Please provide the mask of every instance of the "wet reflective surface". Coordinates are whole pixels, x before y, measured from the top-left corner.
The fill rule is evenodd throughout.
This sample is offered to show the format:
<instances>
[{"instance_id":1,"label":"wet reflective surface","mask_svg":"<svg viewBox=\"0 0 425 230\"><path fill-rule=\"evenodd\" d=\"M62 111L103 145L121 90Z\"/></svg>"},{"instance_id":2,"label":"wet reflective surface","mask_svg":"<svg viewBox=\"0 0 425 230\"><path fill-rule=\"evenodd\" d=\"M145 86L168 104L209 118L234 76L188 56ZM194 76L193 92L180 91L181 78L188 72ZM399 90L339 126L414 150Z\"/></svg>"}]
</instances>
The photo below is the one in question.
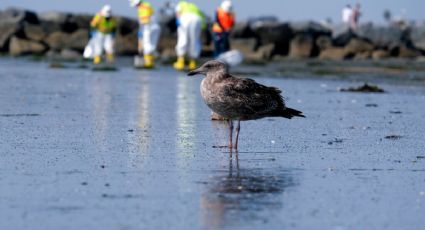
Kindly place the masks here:
<instances>
[{"instance_id":1,"label":"wet reflective surface","mask_svg":"<svg viewBox=\"0 0 425 230\"><path fill-rule=\"evenodd\" d=\"M338 93L337 88L361 84L336 80L271 78L266 76L255 77L258 82L283 88L288 105L304 112L308 118L288 120L276 118L242 122L239 153L231 158L228 149L219 147L227 144L227 127L225 123L209 121L210 111L203 103L199 94L200 77L188 77L167 67L151 72L123 68L116 72L93 72L86 69L48 69L48 64L6 59L0 61L0 128L0 221L5 229L59 228L90 229L315 229L319 226L324 229L421 229L425 224L425 90L422 86L379 84L390 93L381 94Z\"/></svg>"}]
</instances>

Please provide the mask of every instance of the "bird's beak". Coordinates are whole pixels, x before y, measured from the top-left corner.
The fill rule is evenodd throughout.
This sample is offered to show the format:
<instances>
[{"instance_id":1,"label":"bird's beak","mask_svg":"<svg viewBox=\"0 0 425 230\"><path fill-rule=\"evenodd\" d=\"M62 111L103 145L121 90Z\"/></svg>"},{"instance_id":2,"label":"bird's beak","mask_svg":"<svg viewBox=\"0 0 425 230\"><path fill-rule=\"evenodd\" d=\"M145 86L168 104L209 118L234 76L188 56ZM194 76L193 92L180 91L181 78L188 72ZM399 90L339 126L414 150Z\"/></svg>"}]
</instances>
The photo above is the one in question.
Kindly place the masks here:
<instances>
[{"instance_id":1,"label":"bird's beak","mask_svg":"<svg viewBox=\"0 0 425 230\"><path fill-rule=\"evenodd\" d=\"M203 72L201 68L200 68L193 70L188 73L187 75L189 76L193 76L198 74L202 74Z\"/></svg>"}]
</instances>

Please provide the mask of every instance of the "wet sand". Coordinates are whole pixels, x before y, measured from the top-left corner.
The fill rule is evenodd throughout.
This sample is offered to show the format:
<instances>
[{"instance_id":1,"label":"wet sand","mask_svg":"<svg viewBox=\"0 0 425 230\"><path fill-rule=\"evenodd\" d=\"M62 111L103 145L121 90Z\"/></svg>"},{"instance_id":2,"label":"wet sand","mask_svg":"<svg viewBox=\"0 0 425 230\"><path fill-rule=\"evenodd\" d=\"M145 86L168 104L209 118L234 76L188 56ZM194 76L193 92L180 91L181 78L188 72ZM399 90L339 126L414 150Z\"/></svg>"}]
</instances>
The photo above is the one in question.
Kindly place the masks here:
<instances>
[{"instance_id":1,"label":"wet sand","mask_svg":"<svg viewBox=\"0 0 425 230\"><path fill-rule=\"evenodd\" d=\"M420 84L397 84L380 80L378 85L388 93L372 94L340 92L338 89L361 85L362 81L306 76L302 78L272 77L266 74L253 77L260 83L276 86L283 89L288 106L302 110L307 118L290 120L274 118L242 123L238 159L229 157L229 150L220 147L227 144L227 127L224 123L209 121L210 112L201 99L199 92L200 77L188 77L167 67L154 71L141 71L125 67L116 72L95 72L85 69L48 69L48 63L5 59L0 61L0 128L0 221L4 229L421 229L425 224L425 87Z\"/></svg>"}]
</instances>

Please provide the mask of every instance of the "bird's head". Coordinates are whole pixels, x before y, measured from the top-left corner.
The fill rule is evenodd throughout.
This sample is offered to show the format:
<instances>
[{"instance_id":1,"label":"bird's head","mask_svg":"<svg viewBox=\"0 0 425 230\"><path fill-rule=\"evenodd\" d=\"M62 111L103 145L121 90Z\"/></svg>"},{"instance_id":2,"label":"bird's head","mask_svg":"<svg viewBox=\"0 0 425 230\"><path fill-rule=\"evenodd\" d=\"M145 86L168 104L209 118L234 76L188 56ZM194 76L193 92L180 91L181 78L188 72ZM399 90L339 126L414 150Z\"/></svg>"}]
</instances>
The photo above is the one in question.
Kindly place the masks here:
<instances>
[{"instance_id":1,"label":"bird's head","mask_svg":"<svg viewBox=\"0 0 425 230\"><path fill-rule=\"evenodd\" d=\"M212 61L208 61L202 65L198 68L188 73L188 76L191 76L199 74L206 75L209 73L216 73L227 74L228 72L228 65L225 63L221 61L217 60L210 60Z\"/></svg>"}]
</instances>

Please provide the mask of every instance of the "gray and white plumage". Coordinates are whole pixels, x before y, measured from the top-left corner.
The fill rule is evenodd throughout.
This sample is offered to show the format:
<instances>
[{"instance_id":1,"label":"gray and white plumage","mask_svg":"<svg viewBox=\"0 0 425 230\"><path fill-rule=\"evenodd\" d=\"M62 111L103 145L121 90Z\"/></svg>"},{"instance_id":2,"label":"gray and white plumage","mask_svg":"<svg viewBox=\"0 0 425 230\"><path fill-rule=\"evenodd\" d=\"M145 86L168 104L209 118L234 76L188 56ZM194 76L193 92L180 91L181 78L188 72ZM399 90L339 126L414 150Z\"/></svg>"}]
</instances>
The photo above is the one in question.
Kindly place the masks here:
<instances>
[{"instance_id":1,"label":"gray and white plumage","mask_svg":"<svg viewBox=\"0 0 425 230\"><path fill-rule=\"evenodd\" d=\"M202 74L206 76L201 83L201 94L206 104L216 113L232 121L237 119L239 127L239 121L260 119L266 117L282 117L290 119L296 116L305 117L300 111L286 107L285 103L281 95L282 92L278 88L265 86L258 83L251 79L234 77L228 71L228 66L222 62L217 60L213 60L207 62L197 69L189 73L188 75ZM237 138L239 132L237 127ZM230 123L232 133L232 125ZM237 150L237 143L235 147Z\"/></svg>"}]
</instances>

